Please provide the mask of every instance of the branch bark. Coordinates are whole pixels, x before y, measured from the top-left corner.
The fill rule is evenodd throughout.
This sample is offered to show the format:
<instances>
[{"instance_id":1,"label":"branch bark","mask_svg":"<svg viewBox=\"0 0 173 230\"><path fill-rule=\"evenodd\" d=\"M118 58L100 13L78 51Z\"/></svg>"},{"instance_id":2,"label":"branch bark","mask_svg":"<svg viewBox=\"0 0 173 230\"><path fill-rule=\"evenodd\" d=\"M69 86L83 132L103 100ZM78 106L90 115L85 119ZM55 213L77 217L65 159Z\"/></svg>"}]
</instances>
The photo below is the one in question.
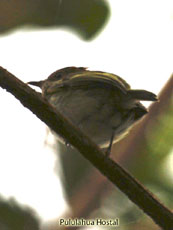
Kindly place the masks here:
<instances>
[{"instance_id":1,"label":"branch bark","mask_svg":"<svg viewBox=\"0 0 173 230\"><path fill-rule=\"evenodd\" d=\"M41 95L32 89L27 85L18 79L13 75L6 70L0 67L0 86L5 89L12 94L26 107L30 110L40 119L45 123L56 133L67 139L69 143L79 150L83 156L87 159L105 176L116 186L125 194L129 197L129 199L133 202L155 221L155 223L165 230L171 230L173 225L173 213L156 199L153 194L152 194L146 189L134 178L125 170L119 165L110 158L106 158L101 150L87 137L82 133L60 114L49 104L43 99Z\"/></svg>"}]
</instances>

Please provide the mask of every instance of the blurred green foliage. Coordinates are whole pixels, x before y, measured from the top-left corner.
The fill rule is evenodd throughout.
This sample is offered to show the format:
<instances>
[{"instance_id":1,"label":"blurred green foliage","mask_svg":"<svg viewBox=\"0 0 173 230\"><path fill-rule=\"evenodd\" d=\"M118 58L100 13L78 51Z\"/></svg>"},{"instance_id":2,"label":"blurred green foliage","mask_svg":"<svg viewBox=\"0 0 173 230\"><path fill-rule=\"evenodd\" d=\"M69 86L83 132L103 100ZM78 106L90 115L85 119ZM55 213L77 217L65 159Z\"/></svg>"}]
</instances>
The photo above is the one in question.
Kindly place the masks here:
<instances>
[{"instance_id":1,"label":"blurred green foliage","mask_svg":"<svg viewBox=\"0 0 173 230\"><path fill-rule=\"evenodd\" d=\"M6 200L0 198L0 229L3 230L38 230L40 229L39 225L40 225L39 221L32 209L31 209L27 207L20 206L14 199Z\"/></svg>"},{"instance_id":2,"label":"blurred green foliage","mask_svg":"<svg viewBox=\"0 0 173 230\"><path fill-rule=\"evenodd\" d=\"M62 180L63 186L65 190L66 198L69 199L70 199L72 195L76 192L76 190L85 180L84 178L86 177L88 173L93 167L90 163L90 162L85 159L77 150L71 147L68 147L60 143L57 143L60 149L60 158L63 169L63 176Z\"/></svg>"},{"instance_id":3,"label":"blurred green foliage","mask_svg":"<svg viewBox=\"0 0 173 230\"><path fill-rule=\"evenodd\" d=\"M137 179L157 197L166 206L171 209L173 208L173 184L172 182L173 180L168 167L168 160L170 155L173 154L173 102L171 99L167 104L167 108L163 111L154 119L154 117L147 125L145 132L145 137L141 143L139 148L136 155L135 153L135 158L131 159L127 166L126 166L132 175ZM112 212L115 218L120 217L121 227L122 230L149 229L158 230L158 228L149 217L148 217L137 207L123 194L120 191L112 192L107 200L106 206L109 211L107 218ZM108 212L105 212L105 216Z\"/></svg>"},{"instance_id":4,"label":"blurred green foliage","mask_svg":"<svg viewBox=\"0 0 173 230\"><path fill-rule=\"evenodd\" d=\"M168 167L166 163L168 158L172 154L173 146L173 112L172 99L168 104L166 110L162 113L154 120L150 123L149 123L147 129L146 127L146 132L145 139L143 143L140 148L139 156L133 164L134 172L141 181L145 183L149 184L153 187L158 187L158 191L162 193L166 193L165 196L171 198L172 202L167 203L168 206L173 207L173 201L172 197L173 189L173 184L169 178L171 178L171 175L168 179Z\"/></svg>"},{"instance_id":5,"label":"blurred green foliage","mask_svg":"<svg viewBox=\"0 0 173 230\"><path fill-rule=\"evenodd\" d=\"M84 39L88 40L94 38L97 34L104 26L109 18L110 12L109 7L107 1L103 0L41 0L43 1L37 0L13 0L11 1L0 1L0 13L1 17L0 24L0 33L8 32L9 30L17 28L21 26L26 26L30 25L31 30L34 26L41 27L50 27L54 26L66 28L76 32L80 36Z\"/></svg>"}]
</instances>

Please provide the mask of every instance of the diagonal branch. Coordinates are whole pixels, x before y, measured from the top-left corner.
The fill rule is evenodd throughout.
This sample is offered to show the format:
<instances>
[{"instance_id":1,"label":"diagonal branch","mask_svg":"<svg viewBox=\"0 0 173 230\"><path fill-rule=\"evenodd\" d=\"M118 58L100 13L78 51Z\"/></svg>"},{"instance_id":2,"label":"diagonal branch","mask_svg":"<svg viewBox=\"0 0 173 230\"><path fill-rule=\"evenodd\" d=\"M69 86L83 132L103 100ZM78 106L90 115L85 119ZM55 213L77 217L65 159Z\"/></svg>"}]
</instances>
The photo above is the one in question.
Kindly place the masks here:
<instances>
[{"instance_id":1,"label":"diagonal branch","mask_svg":"<svg viewBox=\"0 0 173 230\"><path fill-rule=\"evenodd\" d=\"M105 176L124 193L128 196L131 201L132 201L148 215L153 219L156 224L157 224L165 230L171 230L173 225L173 213L156 199L150 192L146 189L135 179L119 165L115 162L109 158L106 158L101 150L82 133L75 127L70 123L60 114L54 110L54 108L43 99L40 94L35 91L28 86L6 70L0 67L0 86L5 89L16 97L23 105L29 109L40 119L44 122L55 132L63 137L68 140L68 142L80 151L83 156L87 159Z\"/></svg>"}]
</instances>

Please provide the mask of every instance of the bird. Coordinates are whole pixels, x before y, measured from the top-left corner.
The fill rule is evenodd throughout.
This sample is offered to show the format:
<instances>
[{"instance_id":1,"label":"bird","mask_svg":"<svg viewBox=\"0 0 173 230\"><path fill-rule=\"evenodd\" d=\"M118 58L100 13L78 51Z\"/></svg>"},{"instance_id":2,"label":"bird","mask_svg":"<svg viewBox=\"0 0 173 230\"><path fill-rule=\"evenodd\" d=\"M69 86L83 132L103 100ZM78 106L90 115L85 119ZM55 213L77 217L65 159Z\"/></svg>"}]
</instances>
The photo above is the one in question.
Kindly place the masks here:
<instances>
[{"instance_id":1,"label":"bird","mask_svg":"<svg viewBox=\"0 0 173 230\"><path fill-rule=\"evenodd\" d=\"M47 79L39 81L30 81L28 84L39 87L42 91L43 98L72 123L76 126L86 135L101 148L106 150L104 155L109 156L111 151L112 145L122 139L127 134L131 127L145 115L148 113L147 108L139 101L157 101L157 96L153 93L145 90L135 89L131 89L130 85L122 78L112 73L97 71L91 71L84 67L73 67L66 67L53 72ZM59 140L64 143L68 142L58 135Z\"/></svg>"}]
</instances>

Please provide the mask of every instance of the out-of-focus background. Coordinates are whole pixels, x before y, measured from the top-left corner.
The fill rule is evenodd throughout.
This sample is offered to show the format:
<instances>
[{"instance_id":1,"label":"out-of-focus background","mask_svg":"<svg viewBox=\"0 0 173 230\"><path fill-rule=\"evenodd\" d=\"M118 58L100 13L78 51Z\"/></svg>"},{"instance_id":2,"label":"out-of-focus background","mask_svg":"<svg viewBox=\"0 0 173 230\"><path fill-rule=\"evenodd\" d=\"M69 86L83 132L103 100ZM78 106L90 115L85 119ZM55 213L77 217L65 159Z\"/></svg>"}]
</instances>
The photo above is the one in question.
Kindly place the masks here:
<instances>
[{"instance_id":1,"label":"out-of-focus background","mask_svg":"<svg viewBox=\"0 0 173 230\"><path fill-rule=\"evenodd\" d=\"M0 65L25 82L44 79L55 70L68 66L82 66L87 67L91 70L99 70L114 73L124 78L135 89L145 89L158 94L162 89L160 102L152 106L150 112L142 122L138 124L126 138L113 147L113 157L126 168L161 200L168 208L173 208L173 165L173 80L170 76L173 70L173 2L169 0L150 1L126 0L81 0L36 0L32 1L24 0L0 1ZM0 197L0 229L38 229L55 230L59 229L58 218L63 217L82 218L120 218L120 230L151 229L158 229L154 223L145 215L95 169L78 153L74 150L63 146L58 143L45 125L11 95L4 90L0 89L0 106L1 110L0 119Z\"/></svg>"}]
</instances>

